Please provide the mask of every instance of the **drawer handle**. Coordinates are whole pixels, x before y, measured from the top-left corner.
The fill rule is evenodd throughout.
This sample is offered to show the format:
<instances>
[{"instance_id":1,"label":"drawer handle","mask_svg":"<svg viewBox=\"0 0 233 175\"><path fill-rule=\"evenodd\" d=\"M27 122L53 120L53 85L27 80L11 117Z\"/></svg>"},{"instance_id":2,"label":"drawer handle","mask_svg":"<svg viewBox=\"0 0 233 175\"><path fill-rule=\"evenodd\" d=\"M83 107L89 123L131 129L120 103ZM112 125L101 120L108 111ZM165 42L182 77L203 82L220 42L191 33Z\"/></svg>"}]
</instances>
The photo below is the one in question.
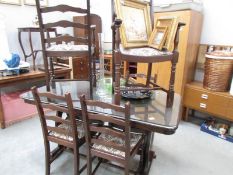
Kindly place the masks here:
<instances>
[{"instance_id":1,"label":"drawer handle","mask_svg":"<svg viewBox=\"0 0 233 175\"><path fill-rule=\"evenodd\" d=\"M207 105L204 103L200 103L200 108L202 108L206 109Z\"/></svg>"},{"instance_id":2,"label":"drawer handle","mask_svg":"<svg viewBox=\"0 0 233 175\"><path fill-rule=\"evenodd\" d=\"M208 99L208 95L207 94L203 94L202 93L201 98L206 99Z\"/></svg>"}]
</instances>

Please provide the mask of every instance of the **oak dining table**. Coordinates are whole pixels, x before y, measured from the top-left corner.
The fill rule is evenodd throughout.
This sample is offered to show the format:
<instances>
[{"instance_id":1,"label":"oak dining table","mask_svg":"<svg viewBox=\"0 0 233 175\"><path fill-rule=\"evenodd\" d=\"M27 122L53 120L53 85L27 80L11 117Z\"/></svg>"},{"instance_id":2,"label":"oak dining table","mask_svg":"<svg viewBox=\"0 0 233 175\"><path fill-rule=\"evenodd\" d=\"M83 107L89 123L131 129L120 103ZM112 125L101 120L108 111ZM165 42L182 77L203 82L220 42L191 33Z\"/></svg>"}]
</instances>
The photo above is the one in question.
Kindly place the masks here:
<instances>
[{"instance_id":1,"label":"oak dining table","mask_svg":"<svg viewBox=\"0 0 233 175\"><path fill-rule=\"evenodd\" d=\"M141 99L133 99L121 98L121 105L127 102L125 101L130 101L131 107L131 114L130 118L131 122L131 126L137 130L145 134L146 137L145 142L144 156L143 167L143 174L149 174L150 167L152 162L155 157L155 153L152 147L155 132L167 135L171 135L174 134L178 127L180 119L181 109L181 97L178 93L174 95L174 101L172 107L166 107L166 93L162 91L158 90L153 90L151 98ZM78 111L76 112L81 114L81 107L79 98L81 94L85 94L86 98L92 98L96 100L112 103L114 100L114 96L109 89L107 90L103 88L102 89L98 88L94 89L91 96L89 88L89 82L83 81L64 81L60 80L62 81L55 82L51 88L52 92L59 95L63 95L68 92L71 93L74 108ZM120 115L116 115L115 111L102 109L93 107L88 109L90 112L97 113L103 113L112 115L123 119L124 117ZM29 91L22 94L21 93L21 97L25 102L30 104L34 104L34 100L31 92ZM63 106L65 105L58 101L47 101L47 99L42 99L42 103L55 103ZM38 88L39 92L46 92L46 87L44 86Z\"/></svg>"}]
</instances>

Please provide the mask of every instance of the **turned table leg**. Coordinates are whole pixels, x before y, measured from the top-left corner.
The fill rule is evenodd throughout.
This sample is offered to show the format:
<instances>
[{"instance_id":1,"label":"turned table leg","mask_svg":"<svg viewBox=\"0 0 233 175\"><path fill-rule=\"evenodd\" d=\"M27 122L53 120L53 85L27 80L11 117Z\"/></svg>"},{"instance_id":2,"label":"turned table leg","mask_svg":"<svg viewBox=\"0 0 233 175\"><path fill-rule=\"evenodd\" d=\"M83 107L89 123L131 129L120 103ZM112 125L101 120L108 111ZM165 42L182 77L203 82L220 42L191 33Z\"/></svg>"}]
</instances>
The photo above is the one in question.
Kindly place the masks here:
<instances>
[{"instance_id":1,"label":"turned table leg","mask_svg":"<svg viewBox=\"0 0 233 175\"><path fill-rule=\"evenodd\" d=\"M3 106L1 98L1 88L0 90L0 125L1 129L4 129L5 128L5 124L4 115Z\"/></svg>"}]
</instances>

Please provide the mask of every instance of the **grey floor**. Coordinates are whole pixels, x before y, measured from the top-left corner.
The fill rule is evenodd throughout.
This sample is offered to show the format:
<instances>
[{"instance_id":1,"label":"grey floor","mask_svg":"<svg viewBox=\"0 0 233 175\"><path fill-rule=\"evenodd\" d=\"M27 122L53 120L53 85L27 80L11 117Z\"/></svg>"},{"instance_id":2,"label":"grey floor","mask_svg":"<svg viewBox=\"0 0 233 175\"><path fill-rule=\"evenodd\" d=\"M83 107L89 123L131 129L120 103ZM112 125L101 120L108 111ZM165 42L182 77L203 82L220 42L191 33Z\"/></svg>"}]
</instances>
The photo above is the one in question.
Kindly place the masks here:
<instances>
[{"instance_id":1,"label":"grey floor","mask_svg":"<svg viewBox=\"0 0 233 175\"><path fill-rule=\"evenodd\" d=\"M153 162L150 173L150 175L232 175L233 171L233 143L228 142L217 138L200 131L199 126L191 123L181 122L177 131L174 135L167 136L159 134L155 134L155 137L153 149L155 150L157 157ZM36 117L31 119L18 123L3 130L0 130L0 175L44 175L44 154L43 141L38 118ZM52 164L52 175L68 175L73 173L73 157L71 152L65 152ZM124 174L119 170L105 165L101 165L101 168L97 172L98 175L103 175Z\"/></svg>"}]
</instances>

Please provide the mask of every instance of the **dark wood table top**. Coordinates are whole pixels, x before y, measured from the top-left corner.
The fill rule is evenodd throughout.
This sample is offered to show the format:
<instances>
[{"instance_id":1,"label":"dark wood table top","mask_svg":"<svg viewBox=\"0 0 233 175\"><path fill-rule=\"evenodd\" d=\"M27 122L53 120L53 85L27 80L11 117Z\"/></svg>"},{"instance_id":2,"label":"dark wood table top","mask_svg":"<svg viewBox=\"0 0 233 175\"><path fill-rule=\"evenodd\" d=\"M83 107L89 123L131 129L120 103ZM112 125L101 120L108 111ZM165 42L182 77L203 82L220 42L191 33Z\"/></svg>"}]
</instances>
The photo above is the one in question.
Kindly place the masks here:
<instances>
[{"instance_id":1,"label":"dark wood table top","mask_svg":"<svg viewBox=\"0 0 233 175\"><path fill-rule=\"evenodd\" d=\"M34 70L31 68L28 73L18 74L19 75L4 76L0 76L0 87L8 86L9 85L13 85L19 83L23 81L33 80L38 81L40 79L45 79L45 72L40 70ZM55 74L58 75L69 74L71 70L70 68L66 67L62 67L60 68L55 70Z\"/></svg>"},{"instance_id":2,"label":"dark wood table top","mask_svg":"<svg viewBox=\"0 0 233 175\"><path fill-rule=\"evenodd\" d=\"M122 105L128 100L130 101L131 105L131 119L132 125L140 129L149 131L153 132L157 132L170 135L174 133L178 127L179 121L180 119L181 99L180 95L176 94L175 95L173 106L169 108L166 107L166 93L162 91L154 91L152 97L149 99L132 100L122 98L121 105ZM81 81L67 81L65 82L56 82L55 88L52 89L53 92L60 95L64 95L65 93L70 92L72 97L73 102L75 109L79 110L81 109L80 104L79 97L81 94L85 94L86 98L90 98L89 87L89 82ZM112 103L113 99L112 100L113 96L110 92L101 94L95 88L93 94L93 99ZM20 96L26 101L24 102L33 104L34 102L31 92L26 92ZM91 108L87 110L89 110L96 113L117 114L112 111L95 108ZM45 91L46 89L45 87L41 87L38 91ZM53 103L58 103L63 106L62 102L56 101ZM42 101L47 102L44 98Z\"/></svg>"}]
</instances>

